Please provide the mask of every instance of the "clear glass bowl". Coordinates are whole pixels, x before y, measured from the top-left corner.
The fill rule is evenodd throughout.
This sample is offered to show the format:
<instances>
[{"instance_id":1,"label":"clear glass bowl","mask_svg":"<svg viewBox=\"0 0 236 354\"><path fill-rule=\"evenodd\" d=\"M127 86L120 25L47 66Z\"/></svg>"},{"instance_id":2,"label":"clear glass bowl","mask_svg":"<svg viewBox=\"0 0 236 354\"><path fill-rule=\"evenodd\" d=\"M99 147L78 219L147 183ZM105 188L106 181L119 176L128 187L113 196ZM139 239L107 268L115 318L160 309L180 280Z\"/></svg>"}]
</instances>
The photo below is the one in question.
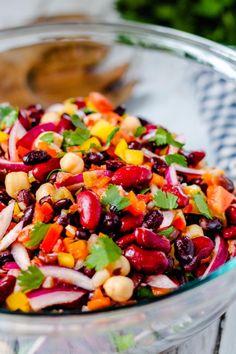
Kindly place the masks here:
<instances>
[{"instance_id":1,"label":"clear glass bowl","mask_svg":"<svg viewBox=\"0 0 236 354\"><path fill-rule=\"evenodd\" d=\"M105 93L117 104L126 101L128 111L157 122L186 135L190 148L203 148L208 152L210 161L214 163L214 152L210 147L206 123L201 119L194 78L200 72L211 70L228 80L236 80L236 54L230 49L197 37L166 28L123 23L119 24L92 23L67 23L38 25L31 27L24 27L0 32L0 101L9 101L14 104L25 105L39 102L46 104L72 96L82 95L92 90L99 90ZM25 353L78 353L82 354L127 352L132 353L157 353L177 345L204 328L224 313L236 294L236 259L233 259L215 272L204 279L194 281L184 286L175 292L152 301L144 301L132 306L102 312L77 314L69 310L62 314L15 314L1 309L0 318L0 329L1 333L0 352L9 353L17 346Z\"/></svg>"}]
</instances>

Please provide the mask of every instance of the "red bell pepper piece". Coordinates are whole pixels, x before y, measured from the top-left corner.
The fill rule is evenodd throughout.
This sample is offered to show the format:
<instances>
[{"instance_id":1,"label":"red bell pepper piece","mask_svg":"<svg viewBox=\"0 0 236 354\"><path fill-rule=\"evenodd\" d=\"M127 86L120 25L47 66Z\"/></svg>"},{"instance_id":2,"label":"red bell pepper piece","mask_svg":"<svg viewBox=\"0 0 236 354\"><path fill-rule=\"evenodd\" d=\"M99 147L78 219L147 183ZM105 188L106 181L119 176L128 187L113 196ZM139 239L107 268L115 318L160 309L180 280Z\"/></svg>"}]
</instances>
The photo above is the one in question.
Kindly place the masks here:
<instances>
[{"instance_id":1,"label":"red bell pepper piece","mask_svg":"<svg viewBox=\"0 0 236 354\"><path fill-rule=\"evenodd\" d=\"M63 226L55 223L51 225L43 241L40 246L40 247L44 252L48 253L52 250L60 236L63 229Z\"/></svg>"}]
</instances>

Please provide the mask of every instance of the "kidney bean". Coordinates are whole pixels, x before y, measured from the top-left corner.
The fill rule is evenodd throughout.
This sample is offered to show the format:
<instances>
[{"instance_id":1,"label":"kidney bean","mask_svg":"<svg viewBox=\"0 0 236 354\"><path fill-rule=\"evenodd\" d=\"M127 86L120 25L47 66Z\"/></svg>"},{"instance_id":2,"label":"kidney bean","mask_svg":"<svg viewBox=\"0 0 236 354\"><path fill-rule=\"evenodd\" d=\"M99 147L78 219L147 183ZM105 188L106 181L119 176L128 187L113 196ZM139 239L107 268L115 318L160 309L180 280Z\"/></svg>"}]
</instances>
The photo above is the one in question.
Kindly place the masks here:
<instances>
[{"instance_id":1,"label":"kidney bean","mask_svg":"<svg viewBox=\"0 0 236 354\"><path fill-rule=\"evenodd\" d=\"M236 226L230 226L226 228L223 231L223 237L226 239L236 239Z\"/></svg>"},{"instance_id":2,"label":"kidney bean","mask_svg":"<svg viewBox=\"0 0 236 354\"><path fill-rule=\"evenodd\" d=\"M81 97L77 97L73 103L76 104L78 109L81 109L86 107L86 105L85 100Z\"/></svg>"},{"instance_id":3,"label":"kidney bean","mask_svg":"<svg viewBox=\"0 0 236 354\"><path fill-rule=\"evenodd\" d=\"M208 266L208 264L200 264L194 271L194 273L195 277L199 278L199 277L203 276L203 275L205 272Z\"/></svg>"},{"instance_id":4,"label":"kidney bean","mask_svg":"<svg viewBox=\"0 0 236 354\"><path fill-rule=\"evenodd\" d=\"M116 239L116 244L122 249L126 248L127 246L131 244L135 241L135 237L133 233L131 234L129 234L122 237L117 240Z\"/></svg>"},{"instance_id":5,"label":"kidney bean","mask_svg":"<svg viewBox=\"0 0 236 354\"><path fill-rule=\"evenodd\" d=\"M98 197L97 196L94 192L87 190L88 191L84 191L80 192L77 196L77 199L78 209L80 213L80 222L82 226L91 230L95 229L98 225L100 220L102 208Z\"/></svg>"},{"instance_id":6,"label":"kidney bean","mask_svg":"<svg viewBox=\"0 0 236 354\"><path fill-rule=\"evenodd\" d=\"M9 262L14 261L13 257L10 251L8 250L4 250L6 251L1 251L0 254L0 264L1 268L6 262Z\"/></svg>"},{"instance_id":7,"label":"kidney bean","mask_svg":"<svg viewBox=\"0 0 236 354\"><path fill-rule=\"evenodd\" d=\"M81 272L90 278L92 278L96 271L94 269L90 269L86 267L82 267L84 268L80 269Z\"/></svg>"},{"instance_id":8,"label":"kidney bean","mask_svg":"<svg viewBox=\"0 0 236 354\"><path fill-rule=\"evenodd\" d=\"M60 134L64 132L66 130L74 130L74 125L72 124L70 116L68 114L64 113L65 114L62 114L61 118L57 126L57 132Z\"/></svg>"},{"instance_id":9,"label":"kidney bean","mask_svg":"<svg viewBox=\"0 0 236 354\"><path fill-rule=\"evenodd\" d=\"M231 205L227 208L226 212L226 216L228 223L232 225L236 225L236 207L235 205Z\"/></svg>"},{"instance_id":10,"label":"kidney bean","mask_svg":"<svg viewBox=\"0 0 236 354\"><path fill-rule=\"evenodd\" d=\"M130 149L141 150L142 146L142 144L140 142L136 141L132 141L128 144L128 148Z\"/></svg>"},{"instance_id":11,"label":"kidney bean","mask_svg":"<svg viewBox=\"0 0 236 354\"><path fill-rule=\"evenodd\" d=\"M188 165L195 166L202 160L205 156L206 155L204 151L194 151L190 152L183 152L183 155L186 157Z\"/></svg>"},{"instance_id":12,"label":"kidney bean","mask_svg":"<svg viewBox=\"0 0 236 354\"><path fill-rule=\"evenodd\" d=\"M194 178L190 180L189 183L191 185L193 185L194 184L199 186L203 192L204 193L206 194L208 186L206 182L205 184L202 179L203 178Z\"/></svg>"},{"instance_id":13,"label":"kidney bean","mask_svg":"<svg viewBox=\"0 0 236 354\"><path fill-rule=\"evenodd\" d=\"M72 205L72 201L71 200L67 198L62 198L64 199L61 199L54 203L54 208L58 211L62 209L67 209Z\"/></svg>"},{"instance_id":14,"label":"kidney bean","mask_svg":"<svg viewBox=\"0 0 236 354\"><path fill-rule=\"evenodd\" d=\"M186 236L181 236L183 237L178 237L175 241L174 246L175 244L175 255L179 262L184 265L189 263L193 260L194 254L194 245L192 239Z\"/></svg>"},{"instance_id":15,"label":"kidney bean","mask_svg":"<svg viewBox=\"0 0 236 354\"><path fill-rule=\"evenodd\" d=\"M75 233L75 237L79 239L88 240L90 236L90 232L86 229L81 227L77 229Z\"/></svg>"},{"instance_id":16,"label":"kidney bean","mask_svg":"<svg viewBox=\"0 0 236 354\"><path fill-rule=\"evenodd\" d=\"M138 244L139 245L145 248L155 249L155 250L164 252L166 254L170 252L171 246L170 242L166 237L162 236L159 235L145 228L136 228L135 232L134 233L135 239Z\"/></svg>"},{"instance_id":17,"label":"kidney bean","mask_svg":"<svg viewBox=\"0 0 236 354\"><path fill-rule=\"evenodd\" d=\"M179 208L180 207L185 207L188 203L189 199L187 195L185 195L180 186L176 186L168 184L164 185L163 188L162 188L164 192L169 192L173 194L178 197L178 200L177 200Z\"/></svg>"},{"instance_id":18,"label":"kidney bean","mask_svg":"<svg viewBox=\"0 0 236 354\"><path fill-rule=\"evenodd\" d=\"M31 126L31 122L30 122L27 110L23 109L20 109L19 111L18 118L23 127L27 130L29 130Z\"/></svg>"},{"instance_id":19,"label":"kidney bean","mask_svg":"<svg viewBox=\"0 0 236 354\"><path fill-rule=\"evenodd\" d=\"M153 157L151 160L152 163L153 161L153 165L152 170L157 173L163 176L164 176L166 171L168 167L165 161L160 158L156 157Z\"/></svg>"},{"instance_id":20,"label":"kidney bean","mask_svg":"<svg viewBox=\"0 0 236 354\"><path fill-rule=\"evenodd\" d=\"M35 200L34 199L33 195L27 190L22 190L20 191L19 191L16 198L18 203L24 204L23 205L23 207L26 208L34 203Z\"/></svg>"},{"instance_id":21,"label":"kidney bean","mask_svg":"<svg viewBox=\"0 0 236 354\"><path fill-rule=\"evenodd\" d=\"M161 224L163 220L163 216L160 211L154 209L147 212L144 218L144 222L143 222L142 226L149 229L154 230L158 229Z\"/></svg>"},{"instance_id":22,"label":"kidney bean","mask_svg":"<svg viewBox=\"0 0 236 354\"><path fill-rule=\"evenodd\" d=\"M16 282L16 278L14 276L10 275L6 275L5 277L0 280L0 302L1 304L5 302L6 298L11 294L14 288Z\"/></svg>"},{"instance_id":23,"label":"kidney bean","mask_svg":"<svg viewBox=\"0 0 236 354\"><path fill-rule=\"evenodd\" d=\"M195 256L197 256L199 261L200 260L206 258L210 256L214 248L214 244L212 240L208 237L204 236L200 236L192 239L192 241L194 246Z\"/></svg>"},{"instance_id":24,"label":"kidney bean","mask_svg":"<svg viewBox=\"0 0 236 354\"><path fill-rule=\"evenodd\" d=\"M131 265L136 271L145 273L146 274L162 274L168 269L169 263L167 256L162 252L153 250L145 250L135 245L130 245L124 252L125 257L128 259Z\"/></svg>"},{"instance_id":25,"label":"kidney bean","mask_svg":"<svg viewBox=\"0 0 236 354\"><path fill-rule=\"evenodd\" d=\"M121 218L121 225L120 232L125 233L132 231L137 227L141 226L142 222L143 222L144 216L143 214L137 215L139 216L135 216L128 214Z\"/></svg>"},{"instance_id":26,"label":"kidney bean","mask_svg":"<svg viewBox=\"0 0 236 354\"><path fill-rule=\"evenodd\" d=\"M2 186L0 186L0 202L6 205L7 205L11 198L9 197L4 187Z\"/></svg>"},{"instance_id":27,"label":"kidney bean","mask_svg":"<svg viewBox=\"0 0 236 354\"><path fill-rule=\"evenodd\" d=\"M118 215L112 212L108 212L103 216L102 221L100 224L101 229L104 233L105 232L109 233L114 231L118 232L120 228L121 224L121 223L120 219Z\"/></svg>"},{"instance_id":28,"label":"kidney bean","mask_svg":"<svg viewBox=\"0 0 236 354\"><path fill-rule=\"evenodd\" d=\"M24 164L29 166L43 163L51 159L51 157L46 151L40 150L33 150L24 155L23 160Z\"/></svg>"},{"instance_id":29,"label":"kidney bean","mask_svg":"<svg viewBox=\"0 0 236 354\"><path fill-rule=\"evenodd\" d=\"M223 229L223 225L221 221L217 218L213 218L212 220L207 219L203 217L199 219L199 224L203 229L207 235L214 235L215 233L219 233Z\"/></svg>"},{"instance_id":30,"label":"kidney bean","mask_svg":"<svg viewBox=\"0 0 236 354\"><path fill-rule=\"evenodd\" d=\"M219 184L228 191L228 192L233 193L235 188L233 181L228 178L229 177L223 176L219 176L218 181Z\"/></svg>"},{"instance_id":31,"label":"kidney bean","mask_svg":"<svg viewBox=\"0 0 236 354\"><path fill-rule=\"evenodd\" d=\"M104 164L106 159L108 159L108 154L104 152L89 152L86 156L85 161L87 165L91 165L92 164L100 166L100 165Z\"/></svg>"},{"instance_id":32,"label":"kidney bean","mask_svg":"<svg viewBox=\"0 0 236 354\"><path fill-rule=\"evenodd\" d=\"M24 213L24 215L22 219L23 221L23 227L24 227L30 224L32 221L34 213L34 204L33 204L26 208L26 209Z\"/></svg>"},{"instance_id":33,"label":"kidney bean","mask_svg":"<svg viewBox=\"0 0 236 354\"><path fill-rule=\"evenodd\" d=\"M114 171L115 171L119 169L124 166L124 163L121 162L117 160L108 160L105 162L107 170Z\"/></svg>"},{"instance_id":34,"label":"kidney bean","mask_svg":"<svg viewBox=\"0 0 236 354\"><path fill-rule=\"evenodd\" d=\"M144 148L150 151L155 153L155 152L157 148L157 146L155 142L150 142L146 141L142 143L143 148Z\"/></svg>"},{"instance_id":35,"label":"kidney bean","mask_svg":"<svg viewBox=\"0 0 236 354\"><path fill-rule=\"evenodd\" d=\"M52 170L60 168L60 159L56 158L51 158L51 159L43 164L35 165L33 169L32 170L33 176L40 182L44 182L46 179L48 175Z\"/></svg>"},{"instance_id":36,"label":"kidney bean","mask_svg":"<svg viewBox=\"0 0 236 354\"><path fill-rule=\"evenodd\" d=\"M134 166L126 166L122 167L116 171L115 172L111 179L111 182L115 184L120 185L125 188L137 187L142 186L146 186L150 181L152 177L152 172L148 168L141 166L136 166L132 165Z\"/></svg>"}]
</instances>

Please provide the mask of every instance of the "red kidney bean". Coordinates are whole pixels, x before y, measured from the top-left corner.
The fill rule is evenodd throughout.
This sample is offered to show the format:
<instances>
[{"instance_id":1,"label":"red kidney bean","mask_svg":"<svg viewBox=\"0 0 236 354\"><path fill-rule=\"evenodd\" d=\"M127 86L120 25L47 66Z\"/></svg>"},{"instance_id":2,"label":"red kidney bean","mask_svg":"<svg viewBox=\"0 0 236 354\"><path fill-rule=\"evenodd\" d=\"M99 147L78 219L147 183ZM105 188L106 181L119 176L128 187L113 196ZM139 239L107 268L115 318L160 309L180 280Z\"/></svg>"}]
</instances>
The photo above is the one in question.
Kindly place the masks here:
<instances>
[{"instance_id":1,"label":"red kidney bean","mask_svg":"<svg viewBox=\"0 0 236 354\"><path fill-rule=\"evenodd\" d=\"M235 205L231 205L227 208L226 213L226 215L228 223L232 225L236 225L236 207Z\"/></svg>"},{"instance_id":2,"label":"red kidney bean","mask_svg":"<svg viewBox=\"0 0 236 354\"><path fill-rule=\"evenodd\" d=\"M148 168L141 166L126 166L122 167L116 171L111 179L111 182L115 184L120 185L125 188L144 186L148 184L152 177L152 172Z\"/></svg>"},{"instance_id":3,"label":"red kidney bean","mask_svg":"<svg viewBox=\"0 0 236 354\"><path fill-rule=\"evenodd\" d=\"M143 274L137 273L136 272L132 274L131 278L134 284L134 289L137 289L139 285L140 285L143 280L144 276Z\"/></svg>"},{"instance_id":4,"label":"red kidney bean","mask_svg":"<svg viewBox=\"0 0 236 354\"><path fill-rule=\"evenodd\" d=\"M236 226L230 226L226 228L223 231L223 237L226 239L236 239Z\"/></svg>"},{"instance_id":5,"label":"red kidney bean","mask_svg":"<svg viewBox=\"0 0 236 354\"><path fill-rule=\"evenodd\" d=\"M27 154L23 156L23 161L25 165L29 165L29 166L43 163L50 160L51 158L51 157L46 151L42 150L33 150L27 153Z\"/></svg>"},{"instance_id":6,"label":"red kidney bean","mask_svg":"<svg viewBox=\"0 0 236 354\"><path fill-rule=\"evenodd\" d=\"M99 199L95 193L89 190L81 192L77 195L77 199L78 209L80 213L80 222L82 226L90 230L91 230L95 229L98 225L100 220L101 214L102 209L101 206Z\"/></svg>"},{"instance_id":7,"label":"red kidney bean","mask_svg":"<svg viewBox=\"0 0 236 354\"><path fill-rule=\"evenodd\" d=\"M22 190L18 192L17 197L17 199L16 197L18 203L22 203L23 204L25 208L33 204L35 200L33 196L33 194L32 194L27 190Z\"/></svg>"},{"instance_id":8,"label":"red kidney bean","mask_svg":"<svg viewBox=\"0 0 236 354\"><path fill-rule=\"evenodd\" d=\"M5 277L0 280L0 303L2 304L6 299L12 292L14 288L16 282L16 278L15 277L10 275L6 275Z\"/></svg>"},{"instance_id":9,"label":"red kidney bean","mask_svg":"<svg viewBox=\"0 0 236 354\"><path fill-rule=\"evenodd\" d=\"M169 192L173 194L178 197L178 206L181 207L185 207L188 203L189 198L187 197L189 196L185 195L181 189L181 187L168 184L164 185L163 188L162 188L164 192Z\"/></svg>"},{"instance_id":10,"label":"red kidney bean","mask_svg":"<svg viewBox=\"0 0 236 354\"><path fill-rule=\"evenodd\" d=\"M22 109L19 110L18 118L20 122L26 130L29 130L31 126L31 125L27 111L28 110Z\"/></svg>"},{"instance_id":11,"label":"red kidney bean","mask_svg":"<svg viewBox=\"0 0 236 354\"><path fill-rule=\"evenodd\" d=\"M122 249L126 248L127 246L131 244L135 241L135 237L134 234L130 234L126 235L120 238L116 241L116 244Z\"/></svg>"},{"instance_id":12,"label":"red kidney bean","mask_svg":"<svg viewBox=\"0 0 236 354\"><path fill-rule=\"evenodd\" d=\"M125 258L126 256L131 265L136 271L145 273L146 274L160 274L164 273L167 269L169 265L169 262L167 257L163 252L150 250L145 250L135 245L130 245L124 252Z\"/></svg>"},{"instance_id":13,"label":"red kidney bean","mask_svg":"<svg viewBox=\"0 0 236 354\"><path fill-rule=\"evenodd\" d=\"M26 209L24 213L24 215L22 219L23 223L23 227L24 227L30 224L32 221L34 213L34 208L35 208L34 204L33 204L26 208Z\"/></svg>"},{"instance_id":14,"label":"red kidney bean","mask_svg":"<svg viewBox=\"0 0 236 354\"><path fill-rule=\"evenodd\" d=\"M132 231L137 227L141 226L142 223L144 218L144 215L141 214L135 217L135 216L128 214L121 218L121 226L120 230L122 233L126 233Z\"/></svg>"},{"instance_id":15,"label":"red kidney bean","mask_svg":"<svg viewBox=\"0 0 236 354\"><path fill-rule=\"evenodd\" d=\"M194 271L195 278L196 276L197 278L202 276L205 272L208 266L208 264L200 264Z\"/></svg>"},{"instance_id":16,"label":"red kidney bean","mask_svg":"<svg viewBox=\"0 0 236 354\"><path fill-rule=\"evenodd\" d=\"M68 114L64 113L61 117L61 118L58 125L57 124L57 129L58 133L62 133L66 130L72 130L74 129L74 125L72 124L70 116Z\"/></svg>"},{"instance_id":17,"label":"red kidney bean","mask_svg":"<svg viewBox=\"0 0 236 354\"><path fill-rule=\"evenodd\" d=\"M153 171L163 176L164 176L165 173L168 167L168 166L165 161L160 158L156 157L153 157L151 160L152 163L153 161L153 165L152 167Z\"/></svg>"},{"instance_id":18,"label":"red kidney bean","mask_svg":"<svg viewBox=\"0 0 236 354\"><path fill-rule=\"evenodd\" d=\"M153 249L159 251L161 251L167 254L169 253L171 249L171 245L169 240L165 237L157 234L151 231L146 228L136 228L135 232L134 233L135 239L138 244L139 245L143 247Z\"/></svg>"},{"instance_id":19,"label":"red kidney bean","mask_svg":"<svg viewBox=\"0 0 236 354\"><path fill-rule=\"evenodd\" d=\"M176 257L182 265L188 264L193 260L194 254L194 245L192 239L186 236L184 236L177 238L175 241L175 255Z\"/></svg>"},{"instance_id":20,"label":"red kidney bean","mask_svg":"<svg viewBox=\"0 0 236 354\"><path fill-rule=\"evenodd\" d=\"M195 166L202 160L205 156L206 155L204 151L194 151L190 152L184 152L184 156L186 157L188 165Z\"/></svg>"},{"instance_id":21,"label":"red kidney bean","mask_svg":"<svg viewBox=\"0 0 236 354\"><path fill-rule=\"evenodd\" d=\"M198 258L198 260L206 258L210 256L214 248L214 244L212 240L208 237L204 236L200 236L192 239L192 241L194 246L195 256L199 257Z\"/></svg>"},{"instance_id":22,"label":"red kidney bean","mask_svg":"<svg viewBox=\"0 0 236 354\"><path fill-rule=\"evenodd\" d=\"M43 164L35 165L33 169L32 168L32 173L35 178L36 179L41 182L44 182L46 179L48 175L52 170L57 169L60 167L60 159L56 158L53 158Z\"/></svg>"},{"instance_id":23,"label":"red kidney bean","mask_svg":"<svg viewBox=\"0 0 236 354\"><path fill-rule=\"evenodd\" d=\"M147 212L144 218L144 221L142 226L146 228L154 230L158 229L162 222L164 218L163 217L162 213L159 211L154 209Z\"/></svg>"},{"instance_id":24,"label":"red kidney bean","mask_svg":"<svg viewBox=\"0 0 236 354\"><path fill-rule=\"evenodd\" d=\"M228 192L233 193L235 188L234 185L234 184L228 177L224 176L220 176L218 180L219 184L228 191Z\"/></svg>"}]
</instances>

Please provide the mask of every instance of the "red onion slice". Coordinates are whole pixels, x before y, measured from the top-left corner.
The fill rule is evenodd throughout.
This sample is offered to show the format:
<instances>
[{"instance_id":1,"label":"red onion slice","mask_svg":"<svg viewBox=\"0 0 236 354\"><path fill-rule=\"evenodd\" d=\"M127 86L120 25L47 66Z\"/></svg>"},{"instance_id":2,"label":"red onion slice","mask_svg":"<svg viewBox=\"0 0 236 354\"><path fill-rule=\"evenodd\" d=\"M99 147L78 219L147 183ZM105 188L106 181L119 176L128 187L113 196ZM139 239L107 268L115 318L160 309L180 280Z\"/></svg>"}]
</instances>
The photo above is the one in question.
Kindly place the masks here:
<instances>
[{"instance_id":1,"label":"red onion slice","mask_svg":"<svg viewBox=\"0 0 236 354\"><path fill-rule=\"evenodd\" d=\"M20 160L18 154L16 147L16 145L17 141L23 137L27 132L18 119L13 126L10 133L9 137L9 141L8 145L9 149L9 157L11 161L15 161L15 162Z\"/></svg>"},{"instance_id":2,"label":"red onion slice","mask_svg":"<svg viewBox=\"0 0 236 354\"><path fill-rule=\"evenodd\" d=\"M175 216L175 212L173 211L162 211L163 219L163 220L159 228L160 230L168 227L172 224L173 221Z\"/></svg>"},{"instance_id":3,"label":"red onion slice","mask_svg":"<svg viewBox=\"0 0 236 354\"><path fill-rule=\"evenodd\" d=\"M205 173L207 171L205 171L201 169L197 169L185 167L179 165L175 165L176 172L177 171L185 174L196 175L201 175Z\"/></svg>"},{"instance_id":4,"label":"red onion slice","mask_svg":"<svg viewBox=\"0 0 236 354\"><path fill-rule=\"evenodd\" d=\"M13 257L18 266L23 270L27 270L31 263L30 260L28 253L26 249L22 244L18 242L14 242L12 246L11 251Z\"/></svg>"},{"instance_id":5,"label":"red onion slice","mask_svg":"<svg viewBox=\"0 0 236 354\"><path fill-rule=\"evenodd\" d=\"M17 147L19 146L23 146L28 149L31 149L32 145L34 141L41 133L49 131L56 131L56 125L53 123L44 123L46 124L42 124L38 125L27 132L17 143Z\"/></svg>"},{"instance_id":6,"label":"red onion slice","mask_svg":"<svg viewBox=\"0 0 236 354\"><path fill-rule=\"evenodd\" d=\"M68 283L87 290L93 290L94 288L91 279L85 275L75 270L63 267L55 266L43 266L41 267L40 268L41 272L43 273L45 277L50 276L59 280L63 282Z\"/></svg>"},{"instance_id":7,"label":"red onion slice","mask_svg":"<svg viewBox=\"0 0 236 354\"><path fill-rule=\"evenodd\" d=\"M153 276L148 276L146 281L148 285L159 288L170 289L174 289L178 287L177 284L172 281L168 276L164 275L151 275Z\"/></svg>"},{"instance_id":8,"label":"red onion slice","mask_svg":"<svg viewBox=\"0 0 236 354\"><path fill-rule=\"evenodd\" d=\"M20 269L16 262L12 262L14 261L10 262L6 262L2 267L2 269L6 271L13 270L18 270Z\"/></svg>"},{"instance_id":9,"label":"red onion slice","mask_svg":"<svg viewBox=\"0 0 236 354\"><path fill-rule=\"evenodd\" d=\"M0 212L0 226L1 224L0 231L0 240L2 239L10 224L12 219L15 203L16 202L12 202Z\"/></svg>"},{"instance_id":10,"label":"red onion slice","mask_svg":"<svg viewBox=\"0 0 236 354\"><path fill-rule=\"evenodd\" d=\"M179 183L178 176L177 178L176 168L172 165L173 166L169 166L166 171L165 174L166 179L168 184L174 185L178 185Z\"/></svg>"},{"instance_id":11,"label":"red onion slice","mask_svg":"<svg viewBox=\"0 0 236 354\"><path fill-rule=\"evenodd\" d=\"M203 275L203 278L207 276L210 273L214 271L226 262L228 257L228 250L227 245L225 241L222 237L218 236L216 236L215 241L215 247L213 251L214 255L211 261L211 262L206 270Z\"/></svg>"},{"instance_id":12,"label":"red onion slice","mask_svg":"<svg viewBox=\"0 0 236 354\"><path fill-rule=\"evenodd\" d=\"M24 163L20 162L13 162L6 160L2 158L0 158L0 170L6 170L11 172L18 171L23 171L28 172L32 167L24 165Z\"/></svg>"},{"instance_id":13,"label":"red onion slice","mask_svg":"<svg viewBox=\"0 0 236 354\"><path fill-rule=\"evenodd\" d=\"M23 226L23 221L22 221L17 224L16 225L8 234L4 236L0 242L0 251L4 251L5 250L14 242L15 242L18 236L20 231L22 230Z\"/></svg>"}]
</instances>

